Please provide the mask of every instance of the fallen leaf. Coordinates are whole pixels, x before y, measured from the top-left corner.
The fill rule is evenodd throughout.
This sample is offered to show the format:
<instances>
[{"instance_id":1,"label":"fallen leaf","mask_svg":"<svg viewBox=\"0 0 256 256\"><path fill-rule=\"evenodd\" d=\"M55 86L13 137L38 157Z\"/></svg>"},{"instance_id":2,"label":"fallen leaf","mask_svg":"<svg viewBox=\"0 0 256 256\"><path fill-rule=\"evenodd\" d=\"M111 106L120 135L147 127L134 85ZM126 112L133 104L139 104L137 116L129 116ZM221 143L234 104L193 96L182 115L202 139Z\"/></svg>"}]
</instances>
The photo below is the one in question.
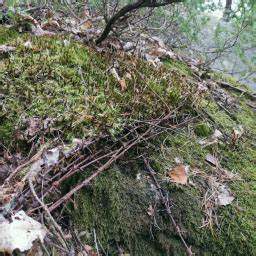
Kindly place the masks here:
<instances>
[{"instance_id":1,"label":"fallen leaf","mask_svg":"<svg viewBox=\"0 0 256 256\"><path fill-rule=\"evenodd\" d=\"M236 143L241 136L243 135L244 131L243 127L240 125L236 128L233 128L232 139L234 144L235 143Z\"/></svg>"},{"instance_id":2,"label":"fallen leaf","mask_svg":"<svg viewBox=\"0 0 256 256\"><path fill-rule=\"evenodd\" d=\"M32 49L32 42L29 40L24 43L24 47L28 49Z\"/></svg>"},{"instance_id":3,"label":"fallen leaf","mask_svg":"<svg viewBox=\"0 0 256 256\"><path fill-rule=\"evenodd\" d=\"M94 26L93 25L92 19L88 19L86 20L80 25L80 29L85 30L90 29Z\"/></svg>"},{"instance_id":4,"label":"fallen leaf","mask_svg":"<svg viewBox=\"0 0 256 256\"><path fill-rule=\"evenodd\" d=\"M222 137L224 135L217 129L215 129L214 134L212 136L213 139L217 139Z\"/></svg>"},{"instance_id":5,"label":"fallen leaf","mask_svg":"<svg viewBox=\"0 0 256 256\"><path fill-rule=\"evenodd\" d=\"M226 184L222 184L222 183L216 181L216 177L214 177L210 176L208 179L208 184L212 191L212 195L215 203L215 205L223 206L228 205L234 200L234 198L231 194L231 192L229 188Z\"/></svg>"},{"instance_id":6,"label":"fallen leaf","mask_svg":"<svg viewBox=\"0 0 256 256\"><path fill-rule=\"evenodd\" d=\"M154 214L154 207L153 209L152 205L150 205L147 210L147 214L150 216L153 216Z\"/></svg>"},{"instance_id":7,"label":"fallen leaf","mask_svg":"<svg viewBox=\"0 0 256 256\"><path fill-rule=\"evenodd\" d=\"M127 87L127 85L125 79L120 79L119 82L121 87L121 91L125 91Z\"/></svg>"},{"instance_id":8,"label":"fallen leaf","mask_svg":"<svg viewBox=\"0 0 256 256\"><path fill-rule=\"evenodd\" d=\"M169 177L176 183L181 184L187 184L188 175L186 169L187 168L183 165L177 165L175 168L168 172Z\"/></svg>"},{"instance_id":9,"label":"fallen leaf","mask_svg":"<svg viewBox=\"0 0 256 256\"><path fill-rule=\"evenodd\" d=\"M6 220L0 223L0 252L6 252L11 254L15 249L19 249L22 252L26 251L32 248L34 240L39 240L43 242L46 232L41 224L30 217L26 215L25 211L20 211L10 218L12 221L10 222Z\"/></svg>"},{"instance_id":10,"label":"fallen leaf","mask_svg":"<svg viewBox=\"0 0 256 256\"><path fill-rule=\"evenodd\" d=\"M123 47L123 48L125 51L129 51L133 49L135 46L133 42L127 42Z\"/></svg>"},{"instance_id":11,"label":"fallen leaf","mask_svg":"<svg viewBox=\"0 0 256 256\"><path fill-rule=\"evenodd\" d=\"M231 194L231 193L227 187L228 186L222 185L220 184L218 188L217 204L221 206L229 205L234 199L234 198Z\"/></svg>"},{"instance_id":12,"label":"fallen leaf","mask_svg":"<svg viewBox=\"0 0 256 256\"><path fill-rule=\"evenodd\" d=\"M215 166L218 166L219 164L219 163L218 159L214 156L208 153L205 158L206 161Z\"/></svg>"}]
</instances>

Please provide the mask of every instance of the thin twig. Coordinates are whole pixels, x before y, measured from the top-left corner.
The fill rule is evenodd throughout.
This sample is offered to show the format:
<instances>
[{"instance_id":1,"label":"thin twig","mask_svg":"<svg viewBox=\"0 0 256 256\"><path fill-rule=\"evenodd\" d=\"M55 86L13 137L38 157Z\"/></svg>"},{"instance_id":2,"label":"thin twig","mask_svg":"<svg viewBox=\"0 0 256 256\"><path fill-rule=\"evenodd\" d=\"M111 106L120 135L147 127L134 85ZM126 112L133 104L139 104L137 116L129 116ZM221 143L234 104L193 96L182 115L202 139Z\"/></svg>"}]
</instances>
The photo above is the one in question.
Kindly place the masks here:
<instances>
[{"instance_id":1,"label":"thin twig","mask_svg":"<svg viewBox=\"0 0 256 256\"><path fill-rule=\"evenodd\" d=\"M53 225L56 229L58 231L57 234L58 238L60 236L62 240L66 250L69 251L68 246L65 240L65 237L60 227L56 222L54 218L52 216L48 208L41 200L36 193L34 188L31 176L29 176L28 179L29 186L32 193L37 202L40 204L48 216Z\"/></svg>"},{"instance_id":2,"label":"thin twig","mask_svg":"<svg viewBox=\"0 0 256 256\"><path fill-rule=\"evenodd\" d=\"M93 229L94 239L94 241L97 253L98 256L100 255L99 253L99 249L98 246L96 233L95 229Z\"/></svg>"},{"instance_id":3,"label":"thin twig","mask_svg":"<svg viewBox=\"0 0 256 256\"><path fill-rule=\"evenodd\" d=\"M172 213L169 205L169 201L168 197L166 197L160 185L155 177L154 173L155 173L154 171L147 160L144 157L144 162L151 177L151 178L155 185L160 196L162 203L165 205L166 211L168 215L171 220L172 224L174 225L175 229L183 244L186 249L186 252L188 256L192 256L193 254L191 249L192 248L188 246L182 234L182 232L180 228L174 219L174 218L172 215Z\"/></svg>"}]
</instances>

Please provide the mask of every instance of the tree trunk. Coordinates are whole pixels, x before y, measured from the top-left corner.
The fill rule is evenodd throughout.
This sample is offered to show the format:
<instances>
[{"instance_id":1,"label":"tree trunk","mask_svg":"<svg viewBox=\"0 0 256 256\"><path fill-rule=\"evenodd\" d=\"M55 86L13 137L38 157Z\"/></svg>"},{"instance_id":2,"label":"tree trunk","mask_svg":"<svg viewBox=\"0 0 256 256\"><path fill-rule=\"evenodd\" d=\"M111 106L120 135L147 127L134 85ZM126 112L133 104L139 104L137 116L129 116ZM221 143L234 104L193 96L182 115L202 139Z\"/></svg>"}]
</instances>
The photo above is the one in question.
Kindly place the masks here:
<instances>
[{"instance_id":1,"label":"tree trunk","mask_svg":"<svg viewBox=\"0 0 256 256\"><path fill-rule=\"evenodd\" d=\"M231 19L230 18L232 11L232 7L231 9L232 5L232 0L226 0L225 10L224 11L223 16L223 20L227 22Z\"/></svg>"}]
</instances>

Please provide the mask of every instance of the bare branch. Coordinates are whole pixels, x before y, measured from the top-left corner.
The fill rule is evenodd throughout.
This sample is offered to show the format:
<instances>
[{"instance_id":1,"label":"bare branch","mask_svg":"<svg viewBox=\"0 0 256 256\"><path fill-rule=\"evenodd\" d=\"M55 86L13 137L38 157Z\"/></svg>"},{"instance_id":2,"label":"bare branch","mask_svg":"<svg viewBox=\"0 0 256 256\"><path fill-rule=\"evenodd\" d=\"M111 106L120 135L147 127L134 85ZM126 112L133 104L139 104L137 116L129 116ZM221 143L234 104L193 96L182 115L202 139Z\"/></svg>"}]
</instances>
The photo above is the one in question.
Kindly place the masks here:
<instances>
[{"instance_id":1,"label":"bare branch","mask_svg":"<svg viewBox=\"0 0 256 256\"><path fill-rule=\"evenodd\" d=\"M131 12L139 9L147 7L150 8L154 8L169 5L174 3L183 2L183 0L169 0L161 1L151 0L153 1L147 0L141 0L134 3L130 4L129 4L120 9L119 11L110 18L103 31L99 38L96 40L96 44L98 44L105 40L109 34L113 26L116 22L118 20L122 17Z\"/></svg>"}]
</instances>

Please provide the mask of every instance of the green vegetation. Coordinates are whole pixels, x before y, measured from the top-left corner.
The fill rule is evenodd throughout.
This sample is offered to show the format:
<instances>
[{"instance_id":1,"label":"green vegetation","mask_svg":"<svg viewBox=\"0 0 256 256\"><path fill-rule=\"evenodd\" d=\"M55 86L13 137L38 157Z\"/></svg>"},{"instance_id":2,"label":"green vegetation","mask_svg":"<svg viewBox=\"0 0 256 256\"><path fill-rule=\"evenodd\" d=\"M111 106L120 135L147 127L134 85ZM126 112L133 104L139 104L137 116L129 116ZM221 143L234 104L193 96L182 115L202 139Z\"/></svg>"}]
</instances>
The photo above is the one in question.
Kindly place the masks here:
<instances>
[{"instance_id":1,"label":"green vegetation","mask_svg":"<svg viewBox=\"0 0 256 256\"><path fill-rule=\"evenodd\" d=\"M126 87L122 89L121 85L112 75L110 70L114 62L108 54L104 56L85 46L67 37L45 38L38 38L27 35L23 35L1 28L0 33L5 39L1 42L18 47L17 51L0 61L0 141L11 150L15 149L17 140L14 136L16 128L27 117L51 118L55 120L53 128L44 132L48 141L57 134L63 139L69 140L74 137L82 138L102 132L107 132L117 136L125 125L136 119L142 120L157 117L183 104L179 111L193 117L203 109L212 118L196 121L175 133L168 132L151 141L147 146L141 145L133 152L127 154L128 163L121 161L95 180L93 184L76 195L74 205L70 206L70 215L75 226L81 231L88 231L83 238L85 243L94 246L94 231L97 236L99 249L109 255L116 255L118 246L131 255L184 255L184 249L169 220L163 212L162 207L156 199L156 195L142 161L133 156L142 153L148 157L163 187L168 193L173 204L172 209L174 217L184 233L184 237L197 255L254 255L256 248L255 217L256 140L256 122L255 113L246 103L245 99L241 98L241 108L232 118L211 99L200 99L195 95L196 88L193 84L188 67L184 64L172 61L160 69L156 69L141 60L122 55L117 58L120 67L118 71L120 78L125 79ZM205 176L216 175L216 169L205 162L206 153L215 153L221 158L221 167L240 174L241 180L232 181L229 185L235 197L233 204L216 208L219 226L215 225L210 229L201 226L205 215L202 205L202 200L208 188ZM179 185L171 182L165 174L177 164L175 158L182 159L183 163L190 166L188 185ZM219 143L204 147L198 143L202 136L210 140L215 127L220 129L224 136ZM236 142L232 138L233 128L239 125L243 125L244 133ZM149 206L157 206L153 214L148 214ZM31 40L32 48L25 48L24 43Z\"/></svg>"},{"instance_id":2,"label":"green vegetation","mask_svg":"<svg viewBox=\"0 0 256 256\"><path fill-rule=\"evenodd\" d=\"M17 51L8 58L3 60L0 76L1 92L4 98L1 108L1 119L3 123L7 122L14 128L22 119L29 117L50 118L55 120L55 130L60 130L65 139L82 135L83 137L103 131L107 131L114 135L120 132L123 126L135 119L143 119L157 117L165 111L176 108L179 102L184 101L184 107L189 106L188 96L181 93L184 88L189 93L193 90L183 83L178 74L170 72L164 67L157 71L139 59L135 60L123 55L118 61L120 66L119 71L120 78L125 79L125 88L114 78L110 71L112 65L110 56L102 56L80 44L73 41L68 38L39 38L28 35L14 38L10 31L5 31L4 38L10 37L12 45L17 47ZM33 48L25 48L24 43L29 40ZM14 129L10 132L5 132L5 138L8 133L9 138L13 135Z\"/></svg>"},{"instance_id":3,"label":"green vegetation","mask_svg":"<svg viewBox=\"0 0 256 256\"><path fill-rule=\"evenodd\" d=\"M194 132L195 130L195 134L202 137L205 137L209 136L212 132L212 130L208 123L198 123L195 127Z\"/></svg>"}]
</instances>

